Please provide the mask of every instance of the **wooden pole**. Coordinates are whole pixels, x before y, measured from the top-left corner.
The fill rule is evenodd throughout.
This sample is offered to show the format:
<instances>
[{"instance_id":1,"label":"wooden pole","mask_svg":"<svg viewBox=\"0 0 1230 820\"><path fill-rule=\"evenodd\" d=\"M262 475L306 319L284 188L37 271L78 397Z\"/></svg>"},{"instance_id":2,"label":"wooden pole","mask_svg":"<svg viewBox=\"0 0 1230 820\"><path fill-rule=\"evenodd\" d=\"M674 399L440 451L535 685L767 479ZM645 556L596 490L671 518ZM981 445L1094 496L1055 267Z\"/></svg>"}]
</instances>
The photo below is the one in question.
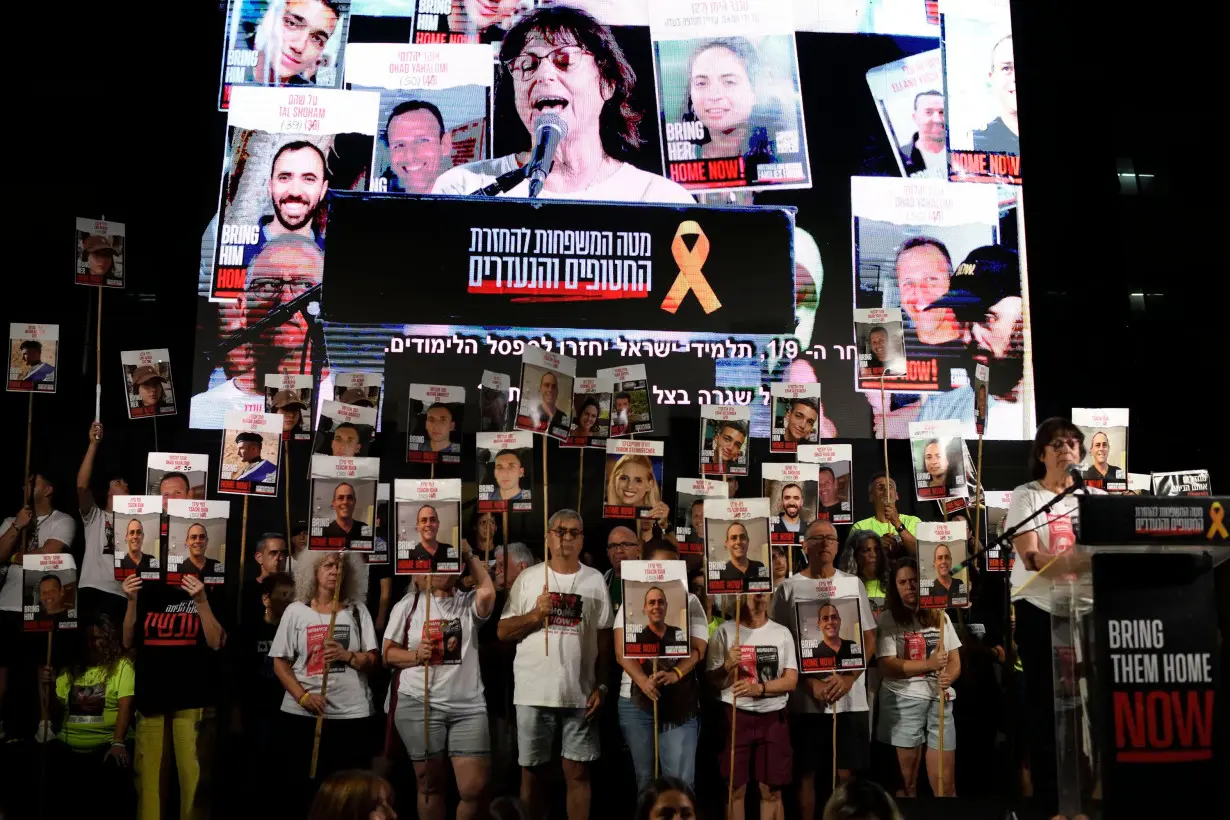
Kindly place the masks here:
<instances>
[{"instance_id":1,"label":"wooden pole","mask_svg":"<svg viewBox=\"0 0 1230 820\"><path fill-rule=\"evenodd\" d=\"M100 422L101 388L101 333L102 311L102 295L103 287L100 285L97 289L97 310L96 333L96 380L95 403L95 422Z\"/></svg>"},{"instance_id":2,"label":"wooden pole","mask_svg":"<svg viewBox=\"0 0 1230 820\"><path fill-rule=\"evenodd\" d=\"M328 628L326 635L326 642L331 642L333 638L340 592L344 582L345 562L345 554L343 551L338 567L338 575L333 597ZM313 780L316 775L324 717L323 713L316 718L309 776ZM321 695L322 700L327 699L327 693L330 664L325 663L322 676Z\"/></svg>"},{"instance_id":3,"label":"wooden pole","mask_svg":"<svg viewBox=\"0 0 1230 820\"><path fill-rule=\"evenodd\" d=\"M939 752L938 759L938 776L939 796L946 796L944 782L944 734L945 712L946 692L943 687L939 687L939 703L938 708L939 714L938 737ZM945 620L947 615L941 609L939 636L937 647L940 652L944 651Z\"/></svg>"},{"instance_id":4,"label":"wooden pole","mask_svg":"<svg viewBox=\"0 0 1230 820\"><path fill-rule=\"evenodd\" d=\"M733 788L735 756L737 710L737 697L732 690L731 740L730 765L728 784L728 795L727 820L731 820L733 813ZM741 596L736 595L735 620L735 648L740 649L739 637ZM739 678L740 665L736 663L734 678L732 682L732 688Z\"/></svg>"},{"instance_id":5,"label":"wooden pole","mask_svg":"<svg viewBox=\"0 0 1230 820\"><path fill-rule=\"evenodd\" d=\"M505 580L505 585L508 586L509 547L508 530L508 513L506 509L502 514L503 552L503 576Z\"/></svg>"},{"instance_id":6,"label":"wooden pole","mask_svg":"<svg viewBox=\"0 0 1230 820\"><path fill-rule=\"evenodd\" d=\"M655 780L659 777L660 767L659 738L659 704L656 698L653 703L654 727L654 776ZM658 660L655 656L653 660L653 674L656 675L658 671Z\"/></svg>"},{"instance_id":7,"label":"wooden pole","mask_svg":"<svg viewBox=\"0 0 1230 820\"><path fill-rule=\"evenodd\" d=\"M431 657L424 665L424 701L423 705L424 717L424 749L430 754L429 741L429 684L430 680L429 673L431 662ZM434 655L434 640L431 628L431 603L433 588L432 575L428 574L426 601L425 620L427 637L433 644L432 651Z\"/></svg>"},{"instance_id":8,"label":"wooden pole","mask_svg":"<svg viewBox=\"0 0 1230 820\"><path fill-rule=\"evenodd\" d=\"M544 434L543 441L543 507L544 533L544 582L543 593L549 593L549 565L550 555L548 526L549 522L548 501L549 497L549 481L547 451L549 441L549 437ZM549 614L544 618L543 626L544 638L544 655L549 657Z\"/></svg>"},{"instance_id":9,"label":"wooden pole","mask_svg":"<svg viewBox=\"0 0 1230 820\"><path fill-rule=\"evenodd\" d=\"M582 513L582 507L584 467L584 463L585 447L581 447L579 454L578 491L576 508L578 513Z\"/></svg>"},{"instance_id":10,"label":"wooden pole","mask_svg":"<svg viewBox=\"0 0 1230 820\"><path fill-rule=\"evenodd\" d=\"M248 506L249 496L245 494L241 519L241 542L239 560L239 575L241 586L243 582L247 548L246 545L246 538L248 527ZM237 607L237 616L236 623L241 623L244 611L244 597L240 596Z\"/></svg>"},{"instance_id":11,"label":"wooden pole","mask_svg":"<svg viewBox=\"0 0 1230 820\"><path fill-rule=\"evenodd\" d=\"M33 402L34 392L28 394L27 428L25 457L23 479L25 483L23 506L30 507L33 514L32 505L33 480L30 472L31 458L33 411ZM22 531L22 541L20 553L25 555L29 542L30 527L28 524Z\"/></svg>"},{"instance_id":12,"label":"wooden pole","mask_svg":"<svg viewBox=\"0 0 1230 820\"><path fill-rule=\"evenodd\" d=\"M888 413L888 407L886 401L884 375L882 370L880 378L881 410L881 420L885 474L886 478L886 494L891 481L890 476L887 437Z\"/></svg>"},{"instance_id":13,"label":"wooden pole","mask_svg":"<svg viewBox=\"0 0 1230 820\"><path fill-rule=\"evenodd\" d=\"M837 736L838 702L834 702L832 706L832 784L831 788L835 791L837 787L838 779L837 746Z\"/></svg>"},{"instance_id":14,"label":"wooden pole","mask_svg":"<svg viewBox=\"0 0 1230 820\"><path fill-rule=\"evenodd\" d=\"M982 477L983 437L983 433L979 432L978 443L977 468L974 519L974 541L976 550L982 546L980 529L982 505L981 502L983 486Z\"/></svg>"},{"instance_id":15,"label":"wooden pole","mask_svg":"<svg viewBox=\"0 0 1230 820\"><path fill-rule=\"evenodd\" d=\"M289 440L283 442L284 453L283 457L285 474L285 533L288 555L293 549L291 525L291 502L290 498L291 476Z\"/></svg>"}]
</instances>

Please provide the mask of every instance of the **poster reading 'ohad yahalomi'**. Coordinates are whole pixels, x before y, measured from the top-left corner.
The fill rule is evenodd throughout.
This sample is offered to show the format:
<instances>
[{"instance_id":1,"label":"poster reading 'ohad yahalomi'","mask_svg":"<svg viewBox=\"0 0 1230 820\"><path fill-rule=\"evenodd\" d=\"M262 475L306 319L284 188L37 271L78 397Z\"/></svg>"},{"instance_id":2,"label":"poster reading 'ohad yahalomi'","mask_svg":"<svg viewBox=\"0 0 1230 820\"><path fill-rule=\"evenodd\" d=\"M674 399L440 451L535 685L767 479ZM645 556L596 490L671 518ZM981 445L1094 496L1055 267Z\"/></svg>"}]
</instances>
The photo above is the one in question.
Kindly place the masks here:
<instances>
[{"instance_id":1,"label":"poster reading 'ohad yahalomi'","mask_svg":"<svg viewBox=\"0 0 1230 820\"><path fill-rule=\"evenodd\" d=\"M773 0L742 0L736 4L719 0L654 0L650 5L650 26L656 65L658 99L666 176L691 190L805 188L811 185L791 4Z\"/></svg>"},{"instance_id":2,"label":"poster reading 'ohad yahalomi'","mask_svg":"<svg viewBox=\"0 0 1230 820\"><path fill-rule=\"evenodd\" d=\"M326 201L329 190L367 190L380 94L373 92L296 87L240 87L233 89L228 115L213 276L209 297L215 301L238 300L245 315L257 310L261 315L249 319L264 319L273 308L297 297L322 280ZM261 341L300 348L307 329L300 327L297 340L284 333Z\"/></svg>"},{"instance_id":3,"label":"poster reading 'ohad yahalomi'","mask_svg":"<svg viewBox=\"0 0 1230 820\"><path fill-rule=\"evenodd\" d=\"M314 90L340 87L351 5L350 0L228 0L219 105L219 110L227 110L236 86L290 87L302 90Z\"/></svg>"},{"instance_id":4,"label":"poster reading 'ohad yahalomi'","mask_svg":"<svg viewBox=\"0 0 1230 820\"><path fill-rule=\"evenodd\" d=\"M437 177L453 167L489 157L491 89L494 77L491 45L412 45L393 43L353 43L347 52L346 87L357 90L376 90L381 95L369 190L382 192L422 194L430 193Z\"/></svg>"}]
</instances>

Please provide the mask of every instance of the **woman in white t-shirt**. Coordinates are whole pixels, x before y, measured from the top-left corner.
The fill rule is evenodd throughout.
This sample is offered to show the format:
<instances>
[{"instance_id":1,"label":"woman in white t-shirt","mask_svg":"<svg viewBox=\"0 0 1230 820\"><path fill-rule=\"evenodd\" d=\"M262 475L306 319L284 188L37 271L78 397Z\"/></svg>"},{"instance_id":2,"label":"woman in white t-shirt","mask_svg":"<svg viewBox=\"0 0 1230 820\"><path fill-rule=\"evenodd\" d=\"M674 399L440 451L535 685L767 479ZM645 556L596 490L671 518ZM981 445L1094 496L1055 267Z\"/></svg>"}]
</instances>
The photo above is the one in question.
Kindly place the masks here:
<instances>
[{"instance_id":1,"label":"woman in white t-shirt","mask_svg":"<svg viewBox=\"0 0 1230 820\"><path fill-rule=\"evenodd\" d=\"M467 542L462 540L462 559L469 567L476 588L463 591L459 586L460 575L417 576L413 589L393 608L383 642L384 664L395 669L389 713L413 763L418 784L418 817L424 820L444 820L446 809L446 763L451 760L460 800L455 816L464 820L479 816L490 771L491 743L477 645L478 631L491 615L497 595L483 560L473 554ZM424 588L430 584L430 618Z\"/></svg>"},{"instance_id":2,"label":"woman in white t-shirt","mask_svg":"<svg viewBox=\"0 0 1230 820\"><path fill-rule=\"evenodd\" d=\"M551 170L539 197L597 201L651 202L694 204L694 200L682 186L662 176L638 169L624 160L644 143L638 129L641 116L628 101L636 88L636 75L608 26L579 9L560 5L540 7L522 17L505 35L500 46L498 80L500 86L510 86L517 115L525 129L526 148L532 143L538 119L549 112L564 120L568 134L559 142ZM525 165L531 157L529 151L461 165L442 174L433 185L432 193L471 194ZM503 195L529 197L529 182L523 178Z\"/></svg>"},{"instance_id":3,"label":"woman in white t-shirt","mask_svg":"<svg viewBox=\"0 0 1230 820\"><path fill-rule=\"evenodd\" d=\"M1085 455L1084 434L1067 418L1053 417L1039 425L1031 452L1032 481L1015 488L1004 524L1007 529L1028 520L1022 531L1012 539L1017 557L1010 576L1015 613L1015 640L1025 681L1026 699L1030 705L1028 738L1031 776L1035 797L1049 814L1056 814L1058 804L1053 702L1050 583L1044 578L1034 580L1037 573L1055 557L1070 552L1075 544L1078 506L1075 495L1067 496L1042 516L1029 518L1074 484L1068 468L1079 464ZM1101 494L1101 490L1080 490L1076 492Z\"/></svg>"},{"instance_id":4,"label":"woman in white t-shirt","mask_svg":"<svg viewBox=\"0 0 1230 820\"><path fill-rule=\"evenodd\" d=\"M940 699L950 701L956 696L950 686L960 675L959 639L944 610L919 610L918 567L912 558L897 560L890 570L886 608L879 618L876 647L878 668L882 677L879 701L878 740L895 747L903 785L897 796L914 797L922 749L926 745L927 772L933 793L940 796L955 796L955 722L951 707L945 709L943 724L944 738L940 744ZM939 779L941 753L943 757L944 780L942 787Z\"/></svg>"},{"instance_id":5,"label":"woman in white t-shirt","mask_svg":"<svg viewBox=\"0 0 1230 820\"><path fill-rule=\"evenodd\" d=\"M371 618L363 602L367 581L367 565L360 554L348 552L307 551L295 562L296 600L285 611L268 654L273 659L274 671L286 691L281 708L280 732L289 783L304 790L300 795L292 791L292 799L302 797L304 809L314 785L338 770L368 767L373 705L367 677L379 662L378 647ZM325 717L315 781L309 781L310 760L317 715ZM332 640L328 640L330 619L336 613ZM326 665L329 669L327 691L323 694Z\"/></svg>"}]
</instances>

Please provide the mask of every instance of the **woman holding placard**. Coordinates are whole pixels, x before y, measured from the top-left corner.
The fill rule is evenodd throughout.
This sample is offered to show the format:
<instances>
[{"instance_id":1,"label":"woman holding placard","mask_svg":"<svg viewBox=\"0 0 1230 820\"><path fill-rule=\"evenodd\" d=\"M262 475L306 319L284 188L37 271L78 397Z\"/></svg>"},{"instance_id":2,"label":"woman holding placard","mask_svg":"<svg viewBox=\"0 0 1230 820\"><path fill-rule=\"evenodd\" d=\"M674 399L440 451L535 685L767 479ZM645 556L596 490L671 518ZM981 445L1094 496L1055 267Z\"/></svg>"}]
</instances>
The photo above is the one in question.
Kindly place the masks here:
<instances>
[{"instance_id":1,"label":"woman holding placard","mask_svg":"<svg viewBox=\"0 0 1230 820\"><path fill-rule=\"evenodd\" d=\"M919 610L918 569L913 559L900 559L891 569L886 611L880 616L876 644L881 681L877 740L895 747L902 783L897 796L915 797L922 747L926 745L927 770L933 793L938 796L955 796L955 722L950 708L943 717L942 745L940 700L956 697L950 685L960 674L959 638L943 610ZM939 783L941 754L943 759L944 784Z\"/></svg>"},{"instance_id":2,"label":"woman holding placard","mask_svg":"<svg viewBox=\"0 0 1230 820\"><path fill-rule=\"evenodd\" d=\"M402 599L393 610L382 644L385 663L396 670L396 701L393 710L393 722L414 766L418 787L417 816L423 820L442 820L445 816L447 796L447 765L450 761L460 798L455 817L465 820L479 816L491 766L491 747L485 692L481 679L477 635L492 613L497 595L483 558L471 552L466 541L462 542L463 563L468 566L476 585L474 590L461 590L458 575L430 575L431 610L419 588ZM430 665L430 671L415 668Z\"/></svg>"},{"instance_id":3,"label":"woman holding placard","mask_svg":"<svg viewBox=\"0 0 1230 820\"><path fill-rule=\"evenodd\" d=\"M308 778L317 716L324 716L316 775L319 781L340 770L366 767L371 760L366 756L373 705L367 678L379 661L374 625L363 601L368 576L362 554L330 551L309 551L295 563L296 599L285 611L269 652L277 678L286 690L281 709L281 733L286 745L287 781L303 789L302 797L308 797L314 785ZM328 666L327 691L323 687Z\"/></svg>"}]
</instances>

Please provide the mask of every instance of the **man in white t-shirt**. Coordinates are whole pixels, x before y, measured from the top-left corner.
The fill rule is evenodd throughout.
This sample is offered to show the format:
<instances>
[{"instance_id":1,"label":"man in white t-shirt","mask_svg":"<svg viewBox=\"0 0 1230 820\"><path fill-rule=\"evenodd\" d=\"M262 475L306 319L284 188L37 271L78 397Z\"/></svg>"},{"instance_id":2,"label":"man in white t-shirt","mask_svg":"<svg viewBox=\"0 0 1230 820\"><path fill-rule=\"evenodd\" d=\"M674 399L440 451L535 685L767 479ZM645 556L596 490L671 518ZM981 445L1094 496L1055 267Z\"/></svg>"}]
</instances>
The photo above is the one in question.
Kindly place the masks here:
<instances>
[{"instance_id":1,"label":"man in white t-shirt","mask_svg":"<svg viewBox=\"0 0 1230 820\"><path fill-rule=\"evenodd\" d=\"M28 539L27 553L51 554L68 551L75 535L76 525L72 517L53 508L54 485L46 476L37 473L32 476L31 505L24 507L14 516L6 518L0 525L0 573L7 569L0 592L0 716L4 715L3 706L11 669L20 664L23 626L22 603L23 578L20 562L23 539ZM0 737L4 736L4 726L0 717ZM28 707L32 715L37 708L32 702Z\"/></svg>"},{"instance_id":2,"label":"man in white t-shirt","mask_svg":"<svg viewBox=\"0 0 1230 820\"><path fill-rule=\"evenodd\" d=\"M544 767L555 758L557 739L566 785L569 820L583 820L589 816L590 798L589 764L600 756L597 716L606 696L610 662L614 656L612 630L614 621L609 595L600 572L579 562L583 546L583 524L578 512L566 509L556 512L548 522L549 562L541 573L535 569L521 573L511 589L497 629L500 640L518 643L514 666L514 702L516 706L519 756L522 773L521 796L535 818L545 816L542 806ZM549 619L546 635L541 634Z\"/></svg>"},{"instance_id":3,"label":"man in white t-shirt","mask_svg":"<svg viewBox=\"0 0 1230 820\"><path fill-rule=\"evenodd\" d=\"M837 762L840 780L848 780L853 771L864 769L869 765L870 735L866 682L861 671L820 675L805 675L791 697L790 706L796 778L801 817L815 816L816 795L815 782L817 772L831 770L834 702L837 715ZM807 566L799 573L785 580L774 593L771 610L773 619L797 635L800 625L796 622L796 602L832 598L825 581L837 577L853 577L833 566L840 544L835 527L829 521L814 521L806 530L803 547L807 557ZM876 648L874 618L863 582L856 577L864 659L871 660Z\"/></svg>"},{"instance_id":4,"label":"man in white t-shirt","mask_svg":"<svg viewBox=\"0 0 1230 820\"><path fill-rule=\"evenodd\" d=\"M101 423L95 422L90 425L87 449L78 472L76 482L79 509L84 527L85 549L79 574L77 605L80 618L85 619L96 613L104 613L110 616L116 624L122 623L127 606L127 598L115 576L114 555L108 553L114 551L114 522L107 512L113 510L112 500L115 496L129 494L128 484L123 477L114 477L108 482L106 510L100 510L96 504L91 486L94 462L104 431Z\"/></svg>"},{"instance_id":5,"label":"man in white t-shirt","mask_svg":"<svg viewBox=\"0 0 1230 820\"><path fill-rule=\"evenodd\" d=\"M760 593L743 596L739 622L727 621L715 631L707 647L705 668L709 682L719 690L725 718L722 734L725 744L719 758L720 772L733 785L734 817L743 817L747 783L754 779L759 785L760 817L784 818L780 789L792 780L792 744L786 707L788 698L798 683L798 665L793 636L787 628L769 619L769 594ZM737 734L731 731L734 709L738 707ZM731 769L732 739L734 743L734 765Z\"/></svg>"}]
</instances>

